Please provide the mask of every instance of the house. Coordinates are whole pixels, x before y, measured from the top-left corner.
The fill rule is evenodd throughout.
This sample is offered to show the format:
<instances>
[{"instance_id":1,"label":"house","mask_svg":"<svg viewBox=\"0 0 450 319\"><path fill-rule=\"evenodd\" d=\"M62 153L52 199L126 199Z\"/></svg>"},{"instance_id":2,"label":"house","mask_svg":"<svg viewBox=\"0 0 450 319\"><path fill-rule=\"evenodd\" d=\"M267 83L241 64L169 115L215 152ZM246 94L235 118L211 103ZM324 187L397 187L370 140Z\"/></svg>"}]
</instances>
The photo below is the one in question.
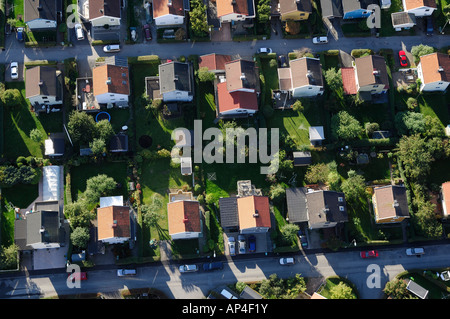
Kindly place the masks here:
<instances>
[{"instance_id":1,"label":"house","mask_svg":"<svg viewBox=\"0 0 450 319\"><path fill-rule=\"evenodd\" d=\"M375 222L378 224L391 223L397 223L402 222L405 218L410 218L407 197L406 192L406 188L403 186L388 185L390 186L374 187L374 193L372 197L373 206L375 218Z\"/></svg>"},{"instance_id":2,"label":"house","mask_svg":"<svg viewBox=\"0 0 450 319\"><path fill-rule=\"evenodd\" d=\"M107 64L94 67L92 80L93 84L93 94L98 104L115 105L119 107L124 107L128 106L130 92L129 71L127 66Z\"/></svg>"},{"instance_id":3,"label":"house","mask_svg":"<svg viewBox=\"0 0 450 319\"><path fill-rule=\"evenodd\" d=\"M271 228L271 223L269 201L268 197L264 196L259 196L251 195L253 196L239 197L237 199L237 208L239 224L239 233L244 234L266 232Z\"/></svg>"},{"instance_id":4,"label":"house","mask_svg":"<svg viewBox=\"0 0 450 319\"><path fill-rule=\"evenodd\" d=\"M168 216L168 226L169 234L173 240L178 239L187 239L198 238L202 236L202 220L199 202L195 200L176 200L170 201L167 206Z\"/></svg>"},{"instance_id":5,"label":"house","mask_svg":"<svg viewBox=\"0 0 450 319\"><path fill-rule=\"evenodd\" d=\"M290 188L286 189L286 197L287 207L288 219L290 223L301 223L308 222L308 216L306 198L307 189L304 187L298 187L296 188Z\"/></svg>"},{"instance_id":6,"label":"house","mask_svg":"<svg viewBox=\"0 0 450 319\"><path fill-rule=\"evenodd\" d=\"M370 96L374 94L379 94L386 93L389 88L389 81L385 59L383 57L375 55L367 55L367 56L356 58L353 63L353 67L341 68L341 74L343 83L344 93L353 95L358 93L362 95Z\"/></svg>"},{"instance_id":7,"label":"house","mask_svg":"<svg viewBox=\"0 0 450 319\"><path fill-rule=\"evenodd\" d=\"M435 0L402 0L403 8L404 11L410 13L414 14L417 17L431 16L433 12L437 9L437 5Z\"/></svg>"},{"instance_id":8,"label":"house","mask_svg":"<svg viewBox=\"0 0 450 319\"><path fill-rule=\"evenodd\" d=\"M225 74L227 86L227 90L230 92L240 91L245 92L251 92L258 93L260 92L259 81L259 71L254 61L252 61L241 59L236 60L225 63Z\"/></svg>"},{"instance_id":9,"label":"house","mask_svg":"<svg viewBox=\"0 0 450 319\"><path fill-rule=\"evenodd\" d=\"M43 153L47 156L54 157L59 157L64 155L65 147L65 139L63 134L60 134L52 133L44 142L45 153Z\"/></svg>"},{"instance_id":10,"label":"house","mask_svg":"<svg viewBox=\"0 0 450 319\"><path fill-rule=\"evenodd\" d=\"M429 291L423 287L412 280L409 280L407 285L406 289L421 299L427 299Z\"/></svg>"},{"instance_id":11,"label":"house","mask_svg":"<svg viewBox=\"0 0 450 319\"><path fill-rule=\"evenodd\" d=\"M446 182L441 185L441 190L440 194L442 207L443 215L444 218L448 218L448 217L450 214L450 182Z\"/></svg>"},{"instance_id":12,"label":"house","mask_svg":"<svg viewBox=\"0 0 450 319\"><path fill-rule=\"evenodd\" d=\"M111 205L113 206L108 206L97 208L97 236L98 240L104 243L113 244L123 243L131 239L131 231L130 208L126 206L118 205Z\"/></svg>"},{"instance_id":13,"label":"house","mask_svg":"<svg viewBox=\"0 0 450 319\"><path fill-rule=\"evenodd\" d=\"M213 53L211 54L203 55L199 57L199 69L203 67L207 67L210 72L219 73L224 73L225 71L225 64L231 61L231 56L229 55L219 54Z\"/></svg>"},{"instance_id":14,"label":"house","mask_svg":"<svg viewBox=\"0 0 450 319\"><path fill-rule=\"evenodd\" d=\"M61 71L52 66L38 66L26 69L25 76L25 83L26 97L36 112L43 112L48 111L46 106L53 106L62 105L63 101L63 76Z\"/></svg>"},{"instance_id":15,"label":"house","mask_svg":"<svg viewBox=\"0 0 450 319\"><path fill-rule=\"evenodd\" d=\"M164 102L191 102L193 99L193 77L191 65L186 63L171 61L173 62L166 63L159 65L159 77L160 91Z\"/></svg>"},{"instance_id":16,"label":"house","mask_svg":"<svg viewBox=\"0 0 450 319\"><path fill-rule=\"evenodd\" d=\"M393 12L395 13L391 13L391 18L393 27L396 31L400 31L403 29L409 29L415 26L416 24L416 17L413 13L403 12Z\"/></svg>"},{"instance_id":17,"label":"house","mask_svg":"<svg viewBox=\"0 0 450 319\"><path fill-rule=\"evenodd\" d=\"M425 55L420 57L420 61L417 67L418 78L419 78L421 83L420 90L425 92L432 91L445 91L450 83L450 57L446 54L437 52L431 54Z\"/></svg>"},{"instance_id":18,"label":"house","mask_svg":"<svg viewBox=\"0 0 450 319\"><path fill-rule=\"evenodd\" d=\"M78 0L78 12L81 18L85 20L90 22L92 27L95 28L99 27L104 28L105 25L108 25L109 27L120 26L121 22L121 0Z\"/></svg>"},{"instance_id":19,"label":"house","mask_svg":"<svg viewBox=\"0 0 450 319\"><path fill-rule=\"evenodd\" d=\"M258 110L258 102L256 93L252 92L247 92L239 90L233 92L229 92L227 88L227 82L222 82L217 84L216 88L217 94L217 99L216 101L218 118L245 117L255 114Z\"/></svg>"},{"instance_id":20,"label":"house","mask_svg":"<svg viewBox=\"0 0 450 319\"><path fill-rule=\"evenodd\" d=\"M322 95L324 91L323 83L322 68L319 59L306 57L301 58L290 61L290 68L278 68L279 86L281 92L289 92L293 98L312 97Z\"/></svg>"},{"instance_id":21,"label":"house","mask_svg":"<svg viewBox=\"0 0 450 319\"><path fill-rule=\"evenodd\" d=\"M233 196L231 197L227 197L219 198L220 218L221 226L224 230L228 232L234 231L238 231L239 227L239 223L237 205L237 201L238 197Z\"/></svg>"},{"instance_id":22,"label":"house","mask_svg":"<svg viewBox=\"0 0 450 319\"><path fill-rule=\"evenodd\" d=\"M311 0L279 0L278 5L278 10L281 17L281 21L296 21L307 20L312 12L312 5Z\"/></svg>"},{"instance_id":23,"label":"house","mask_svg":"<svg viewBox=\"0 0 450 319\"><path fill-rule=\"evenodd\" d=\"M306 193L307 208L308 216L308 226L310 229L327 228L335 227L348 221L347 207L344 193L334 191L314 190Z\"/></svg>"},{"instance_id":24,"label":"house","mask_svg":"<svg viewBox=\"0 0 450 319\"><path fill-rule=\"evenodd\" d=\"M312 146L319 146L321 145L323 140L325 140L323 126L312 126L310 127L309 128L309 138Z\"/></svg>"},{"instance_id":25,"label":"house","mask_svg":"<svg viewBox=\"0 0 450 319\"><path fill-rule=\"evenodd\" d=\"M379 2L376 0L342 0L343 15L343 19L358 19L365 18L369 17L372 11L369 7L371 5L379 5Z\"/></svg>"},{"instance_id":26,"label":"house","mask_svg":"<svg viewBox=\"0 0 450 319\"><path fill-rule=\"evenodd\" d=\"M62 0L23 0L24 11L24 15L23 20L26 24L30 31L56 31L57 25L57 18L59 14L62 14Z\"/></svg>"},{"instance_id":27,"label":"house","mask_svg":"<svg viewBox=\"0 0 450 319\"><path fill-rule=\"evenodd\" d=\"M303 151L299 151L297 152L293 152L293 162L294 166L307 166L311 164L312 162L311 152Z\"/></svg>"},{"instance_id":28,"label":"house","mask_svg":"<svg viewBox=\"0 0 450 319\"><path fill-rule=\"evenodd\" d=\"M216 0L217 16L220 21L220 23L229 22L245 21L246 19L250 19L255 17L255 7L254 0Z\"/></svg>"},{"instance_id":29,"label":"house","mask_svg":"<svg viewBox=\"0 0 450 319\"><path fill-rule=\"evenodd\" d=\"M320 2L322 13L322 17L330 19L335 18L342 18L343 16L342 0L321 0Z\"/></svg>"},{"instance_id":30,"label":"house","mask_svg":"<svg viewBox=\"0 0 450 319\"><path fill-rule=\"evenodd\" d=\"M129 147L128 144L128 135L124 133L121 133L114 135L109 142L109 148L110 152L115 153L129 152L128 151Z\"/></svg>"},{"instance_id":31,"label":"house","mask_svg":"<svg viewBox=\"0 0 450 319\"><path fill-rule=\"evenodd\" d=\"M185 14L186 9L188 9L188 0L153 0L152 6L154 22L157 27L175 26L184 24Z\"/></svg>"}]
</instances>

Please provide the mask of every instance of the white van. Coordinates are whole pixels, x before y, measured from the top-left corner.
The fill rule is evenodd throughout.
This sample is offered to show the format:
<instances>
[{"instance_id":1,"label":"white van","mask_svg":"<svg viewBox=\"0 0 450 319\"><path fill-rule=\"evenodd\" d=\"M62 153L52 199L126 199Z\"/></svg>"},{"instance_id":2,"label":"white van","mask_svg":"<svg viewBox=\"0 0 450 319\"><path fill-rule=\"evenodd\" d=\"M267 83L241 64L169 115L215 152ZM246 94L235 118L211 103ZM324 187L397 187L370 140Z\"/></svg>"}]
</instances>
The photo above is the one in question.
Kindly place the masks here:
<instances>
[{"instance_id":1,"label":"white van","mask_svg":"<svg viewBox=\"0 0 450 319\"><path fill-rule=\"evenodd\" d=\"M425 253L423 248L408 248L410 249L406 249L406 254L409 256L419 256L424 254Z\"/></svg>"},{"instance_id":2,"label":"white van","mask_svg":"<svg viewBox=\"0 0 450 319\"><path fill-rule=\"evenodd\" d=\"M77 38L79 40L84 40L84 36L83 31L81 24L80 25L79 23L75 25L75 29Z\"/></svg>"},{"instance_id":3,"label":"white van","mask_svg":"<svg viewBox=\"0 0 450 319\"><path fill-rule=\"evenodd\" d=\"M108 53L119 52L120 50L120 45L118 44L110 44L112 45L107 45L103 47L103 51L106 53Z\"/></svg>"}]
</instances>

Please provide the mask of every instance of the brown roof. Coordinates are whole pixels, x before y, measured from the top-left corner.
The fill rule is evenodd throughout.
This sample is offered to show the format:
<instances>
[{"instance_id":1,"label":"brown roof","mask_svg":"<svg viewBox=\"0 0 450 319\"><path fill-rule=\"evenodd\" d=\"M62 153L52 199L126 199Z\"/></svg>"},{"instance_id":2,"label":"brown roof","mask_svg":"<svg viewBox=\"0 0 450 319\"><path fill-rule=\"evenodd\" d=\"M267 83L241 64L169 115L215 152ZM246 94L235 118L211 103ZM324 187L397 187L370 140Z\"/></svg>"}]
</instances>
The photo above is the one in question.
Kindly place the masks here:
<instances>
[{"instance_id":1,"label":"brown roof","mask_svg":"<svg viewBox=\"0 0 450 319\"><path fill-rule=\"evenodd\" d=\"M181 16L184 16L183 1L184 0L171 0L172 4L170 6L169 4L169 0L153 0L152 11L153 9L153 17L155 18L167 15L169 14Z\"/></svg>"},{"instance_id":2,"label":"brown roof","mask_svg":"<svg viewBox=\"0 0 450 319\"><path fill-rule=\"evenodd\" d=\"M420 62L422 67L422 71L424 84L440 81L450 81L450 58L447 54L439 53L433 53L420 57Z\"/></svg>"},{"instance_id":3,"label":"brown roof","mask_svg":"<svg viewBox=\"0 0 450 319\"><path fill-rule=\"evenodd\" d=\"M359 86L362 87L369 85L384 84L385 88L389 88L389 83L386 65L385 59L383 57L375 55L368 55L368 56L357 58L355 60L356 69Z\"/></svg>"},{"instance_id":4,"label":"brown roof","mask_svg":"<svg viewBox=\"0 0 450 319\"><path fill-rule=\"evenodd\" d=\"M201 225L199 209L199 201L179 200L181 201L170 202L168 205L168 226L170 235L175 234L186 232L201 232Z\"/></svg>"},{"instance_id":5,"label":"brown roof","mask_svg":"<svg viewBox=\"0 0 450 319\"><path fill-rule=\"evenodd\" d=\"M293 0L279 0L280 10L279 10L281 15L297 11L302 12L306 12L311 13L312 11L312 7L311 0L301 0L297 1Z\"/></svg>"},{"instance_id":6,"label":"brown roof","mask_svg":"<svg viewBox=\"0 0 450 319\"><path fill-rule=\"evenodd\" d=\"M93 69L93 91L95 96L106 93L112 93L128 95L130 94L129 79L129 72L127 67L119 66L108 64L104 64ZM110 84L107 83L110 78Z\"/></svg>"},{"instance_id":7,"label":"brown roof","mask_svg":"<svg viewBox=\"0 0 450 319\"><path fill-rule=\"evenodd\" d=\"M49 66L35 66L37 67L30 68L26 70L25 81L26 94L26 98L40 95L53 96L58 96L58 85L57 76L59 72L55 67Z\"/></svg>"},{"instance_id":8,"label":"brown roof","mask_svg":"<svg viewBox=\"0 0 450 319\"><path fill-rule=\"evenodd\" d=\"M433 8L437 8L436 1L434 0L405 0L404 2L406 7L405 10L409 10L422 7L424 6Z\"/></svg>"},{"instance_id":9,"label":"brown roof","mask_svg":"<svg viewBox=\"0 0 450 319\"><path fill-rule=\"evenodd\" d=\"M91 20L100 17L105 16L121 18L121 6L120 4L121 0L89 0L89 19Z\"/></svg>"},{"instance_id":10,"label":"brown roof","mask_svg":"<svg viewBox=\"0 0 450 319\"><path fill-rule=\"evenodd\" d=\"M217 13L217 17L221 17L230 14L235 13L237 14L248 15L248 4L247 0L235 0L233 5L233 0L216 0Z\"/></svg>"},{"instance_id":11,"label":"brown roof","mask_svg":"<svg viewBox=\"0 0 450 319\"><path fill-rule=\"evenodd\" d=\"M390 186L379 187L374 189L374 203L376 206L378 214L378 219L381 219L397 217L408 217L409 213L405 187L399 186L394 186L390 185Z\"/></svg>"},{"instance_id":12,"label":"brown roof","mask_svg":"<svg viewBox=\"0 0 450 319\"><path fill-rule=\"evenodd\" d=\"M107 206L109 207L98 208L97 211L98 235L98 240L101 240L116 237L124 237L126 238L131 236L130 225L130 218L129 207L125 206Z\"/></svg>"},{"instance_id":13,"label":"brown roof","mask_svg":"<svg viewBox=\"0 0 450 319\"><path fill-rule=\"evenodd\" d=\"M344 93L352 95L357 94L356 81L355 76L355 72L354 68L350 67L346 68L341 68L341 73L343 84Z\"/></svg>"},{"instance_id":14,"label":"brown roof","mask_svg":"<svg viewBox=\"0 0 450 319\"><path fill-rule=\"evenodd\" d=\"M257 89L257 82L259 79L256 74L256 67L255 62L246 60L239 59L229 62L225 64L225 71L227 82L227 88L229 92L241 89Z\"/></svg>"},{"instance_id":15,"label":"brown roof","mask_svg":"<svg viewBox=\"0 0 450 319\"><path fill-rule=\"evenodd\" d=\"M232 61L231 60L231 56L227 55L212 53L213 54L203 55L199 57L199 68L203 67L207 67L209 71L218 70L225 70L225 63Z\"/></svg>"},{"instance_id":16,"label":"brown roof","mask_svg":"<svg viewBox=\"0 0 450 319\"><path fill-rule=\"evenodd\" d=\"M227 82L222 82L217 85L218 107L220 113L231 110L238 109L243 109L258 110L257 94L254 92L244 92L240 91L230 92L227 89Z\"/></svg>"},{"instance_id":17,"label":"brown roof","mask_svg":"<svg viewBox=\"0 0 450 319\"><path fill-rule=\"evenodd\" d=\"M292 88L292 82L291 69L289 68L278 68L278 70L279 86L280 90L291 90Z\"/></svg>"},{"instance_id":18,"label":"brown roof","mask_svg":"<svg viewBox=\"0 0 450 319\"><path fill-rule=\"evenodd\" d=\"M244 229L258 227L271 227L270 210L268 197L264 196L248 196L246 197L240 197L237 199L239 226L241 230Z\"/></svg>"},{"instance_id":19,"label":"brown roof","mask_svg":"<svg viewBox=\"0 0 450 319\"><path fill-rule=\"evenodd\" d=\"M292 78L292 87L295 88L304 86L309 85L316 85L323 86L323 82L321 65L319 59L307 58L306 57L291 61L290 66Z\"/></svg>"}]
</instances>

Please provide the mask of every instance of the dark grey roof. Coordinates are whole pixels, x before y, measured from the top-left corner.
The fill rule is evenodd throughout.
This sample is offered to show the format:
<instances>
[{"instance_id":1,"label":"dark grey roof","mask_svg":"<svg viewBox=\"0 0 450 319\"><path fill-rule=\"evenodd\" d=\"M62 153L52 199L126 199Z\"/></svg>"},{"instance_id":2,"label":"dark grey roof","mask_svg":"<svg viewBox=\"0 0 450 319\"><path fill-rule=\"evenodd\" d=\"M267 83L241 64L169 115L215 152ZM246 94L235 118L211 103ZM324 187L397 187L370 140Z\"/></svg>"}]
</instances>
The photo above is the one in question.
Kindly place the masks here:
<instances>
[{"instance_id":1,"label":"dark grey roof","mask_svg":"<svg viewBox=\"0 0 450 319\"><path fill-rule=\"evenodd\" d=\"M293 152L294 167L295 166L305 166L310 165L312 161L311 154L310 152Z\"/></svg>"},{"instance_id":2,"label":"dark grey roof","mask_svg":"<svg viewBox=\"0 0 450 319\"><path fill-rule=\"evenodd\" d=\"M342 2L341 0L320 0L320 3L322 11L322 16L325 17L342 17L343 15Z\"/></svg>"},{"instance_id":3,"label":"dark grey roof","mask_svg":"<svg viewBox=\"0 0 450 319\"><path fill-rule=\"evenodd\" d=\"M57 9L60 9L60 5L58 2L62 0L24 0L24 21L26 22L31 21L37 19L43 19L57 21Z\"/></svg>"},{"instance_id":4,"label":"dark grey roof","mask_svg":"<svg viewBox=\"0 0 450 319\"><path fill-rule=\"evenodd\" d=\"M255 70L255 62L246 60L240 60L241 62L241 71L245 76L242 81L242 84L244 88L256 89L257 87L257 81L259 81L259 78L257 78Z\"/></svg>"},{"instance_id":5,"label":"dark grey roof","mask_svg":"<svg viewBox=\"0 0 450 319\"><path fill-rule=\"evenodd\" d=\"M175 91L175 90L182 91L192 92L192 87L190 71L190 67L188 63L183 63L174 61L169 63L159 65L160 89L161 93L165 93Z\"/></svg>"},{"instance_id":6,"label":"dark grey roof","mask_svg":"<svg viewBox=\"0 0 450 319\"><path fill-rule=\"evenodd\" d=\"M228 197L224 198L220 198L219 200L220 216L221 225L223 228L227 228L238 227L239 225L238 213L237 202L237 197Z\"/></svg>"},{"instance_id":7,"label":"dark grey roof","mask_svg":"<svg viewBox=\"0 0 450 319\"><path fill-rule=\"evenodd\" d=\"M307 74L309 82L312 85L320 86L324 86L323 79L322 71L322 67L319 59L314 59L308 58L307 60L306 58L307 68Z\"/></svg>"},{"instance_id":8,"label":"dark grey roof","mask_svg":"<svg viewBox=\"0 0 450 319\"><path fill-rule=\"evenodd\" d=\"M39 243L61 243L61 234L60 228L59 211L38 211L29 214L26 216L27 226L26 232L27 244L28 245Z\"/></svg>"},{"instance_id":9,"label":"dark grey roof","mask_svg":"<svg viewBox=\"0 0 450 319\"><path fill-rule=\"evenodd\" d=\"M263 299L261 295L257 292L248 286L245 286L244 290L241 293L239 297L242 299Z\"/></svg>"},{"instance_id":10,"label":"dark grey roof","mask_svg":"<svg viewBox=\"0 0 450 319\"><path fill-rule=\"evenodd\" d=\"M110 151L113 152L127 152L128 150L128 135L124 134L118 134L114 136L113 136L110 141Z\"/></svg>"},{"instance_id":11,"label":"dark grey roof","mask_svg":"<svg viewBox=\"0 0 450 319\"><path fill-rule=\"evenodd\" d=\"M346 204L345 197L344 193L332 191L315 191L306 193L308 214L308 219L310 227L317 223L321 223L330 222L335 223L344 222L348 221L348 217ZM342 211L340 207L344 207Z\"/></svg>"},{"instance_id":12,"label":"dark grey roof","mask_svg":"<svg viewBox=\"0 0 450 319\"><path fill-rule=\"evenodd\" d=\"M292 188L286 189L286 196L288 213L289 221L290 223L307 222L308 218L306 200L306 195L307 189L303 187L298 188Z\"/></svg>"},{"instance_id":13,"label":"dark grey roof","mask_svg":"<svg viewBox=\"0 0 450 319\"><path fill-rule=\"evenodd\" d=\"M395 29L396 26L400 26L406 24L411 24L411 23L415 25L416 23L416 17L414 14L406 12L395 12L391 14L392 24Z\"/></svg>"}]
</instances>

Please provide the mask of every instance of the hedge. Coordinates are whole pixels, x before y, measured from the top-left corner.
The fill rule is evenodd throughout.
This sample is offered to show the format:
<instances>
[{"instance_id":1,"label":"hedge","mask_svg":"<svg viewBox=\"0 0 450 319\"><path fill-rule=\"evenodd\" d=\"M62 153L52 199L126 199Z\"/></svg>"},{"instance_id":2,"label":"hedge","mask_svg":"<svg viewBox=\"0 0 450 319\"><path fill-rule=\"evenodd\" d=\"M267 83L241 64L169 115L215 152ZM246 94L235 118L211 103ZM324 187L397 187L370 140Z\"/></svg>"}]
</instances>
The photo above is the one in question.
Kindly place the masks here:
<instances>
[{"instance_id":1,"label":"hedge","mask_svg":"<svg viewBox=\"0 0 450 319\"><path fill-rule=\"evenodd\" d=\"M128 57L128 62L129 64L138 63L146 63L150 64L157 63L159 64L160 62L160 58L156 55L145 55L147 56Z\"/></svg>"}]
</instances>

